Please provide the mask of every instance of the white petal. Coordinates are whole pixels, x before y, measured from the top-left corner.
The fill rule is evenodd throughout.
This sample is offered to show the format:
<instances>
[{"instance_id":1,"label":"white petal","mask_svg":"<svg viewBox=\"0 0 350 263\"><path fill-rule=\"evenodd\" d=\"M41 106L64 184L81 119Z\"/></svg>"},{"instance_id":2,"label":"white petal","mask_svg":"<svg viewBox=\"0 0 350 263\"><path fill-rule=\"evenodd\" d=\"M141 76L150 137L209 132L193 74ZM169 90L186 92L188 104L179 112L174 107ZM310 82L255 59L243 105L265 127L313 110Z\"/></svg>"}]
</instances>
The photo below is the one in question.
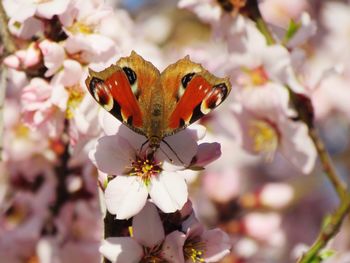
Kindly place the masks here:
<instances>
[{"instance_id":1,"label":"white petal","mask_svg":"<svg viewBox=\"0 0 350 263\"><path fill-rule=\"evenodd\" d=\"M138 263L141 259L143 255L143 251L141 246L137 242L131 238L127 237L111 237L103 240L99 250L102 255L109 260L114 263L123 263L127 262L132 263Z\"/></svg>"},{"instance_id":2,"label":"white petal","mask_svg":"<svg viewBox=\"0 0 350 263\"><path fill-rule=\"evenodd\" d=\"M187 186L183 177L175 172L162 172L160 175L151 179L151 184L149 193L153 201L163 212L167 213L171 213L181 209L187 200L188 196Z\"/></svg>"},{"instance_id":3,"label":"white petal","mask_svg":"<svg viewBox=\"0 0 350 263\"><path fill-rule=\"evenodd\" d=\"M117 135L107 136L102 137L97 141L96 148L91 154L95 161L97 168L103 172L110 174L119 175L123 174L127 166L130 166L132 161L134 157L134 149L132 149L127 140Z\"/></svg>"},{"instance_id":4,"label":"white petal","mask_svg":"<svg viewBox=\"0 0 350 263\"><path fill-rule=\"evenodd\" d=\"M307 174L311 172L315 165L317 154L315 147L311 139L308 134L308 129L304 123L299 122L295 122L288 120L286 120L279 124L279 129L282 133L281 148L281 152L285 158L289 161L304 173Z\"/></svg>"},{"instance_id":5,"label":"white petal","mask_svg":"<svg viewBox=\"0 0 350 263\"><path fill-rule=\"evenodd\" d=\"M147 202L143 209L133 218L133 224L132 222L134 237L141 245L151 248L157 245L161 244L165 236L164 231L163 225L161 220L157 209L153 203Z\"/></svg>"},{"instance_id":6,"label":"white petal","mask_svg":"<svg viewBox=\"0 0 350 263\"><path fill-rule=\"evenodd\" d=\"M147 189L143 182L135 176L118 176L110 181L107 186L105 192L105 196L106 206L108 210L111 214L115 214L117 219L126 219L130 218L135 215L141 211L145 204L147 199L148 193Z\"/></svg>"}]
</instances>

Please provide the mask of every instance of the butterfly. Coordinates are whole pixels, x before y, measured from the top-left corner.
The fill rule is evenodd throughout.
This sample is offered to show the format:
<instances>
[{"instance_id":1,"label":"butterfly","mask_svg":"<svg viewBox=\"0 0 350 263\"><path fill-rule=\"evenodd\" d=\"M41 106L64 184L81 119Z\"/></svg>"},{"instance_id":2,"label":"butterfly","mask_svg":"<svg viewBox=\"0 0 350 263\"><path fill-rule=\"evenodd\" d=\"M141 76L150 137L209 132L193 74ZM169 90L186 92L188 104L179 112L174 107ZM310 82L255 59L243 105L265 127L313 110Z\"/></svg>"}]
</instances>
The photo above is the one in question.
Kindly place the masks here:
<instances>
[{"instance_id":1,"label":"butterfly","mask_svg":"<svg viewBox=\"0 0 350 263\"><path fill-rule=\"evenodd\" d=\"M231 90L231 85L228 79L215 77L200 65L191 61L188 56L167 67L162 73L151 63L145 60L133 50L130 56L121 58L114 64L99 72L89 69L89 75L86 80L86 85L91 95L101 106L129 128L147 138L148 146L154 154L159 147L165 137L170 136L180 131L210 112L225 100Z\"/></svg>"}]
</instances>

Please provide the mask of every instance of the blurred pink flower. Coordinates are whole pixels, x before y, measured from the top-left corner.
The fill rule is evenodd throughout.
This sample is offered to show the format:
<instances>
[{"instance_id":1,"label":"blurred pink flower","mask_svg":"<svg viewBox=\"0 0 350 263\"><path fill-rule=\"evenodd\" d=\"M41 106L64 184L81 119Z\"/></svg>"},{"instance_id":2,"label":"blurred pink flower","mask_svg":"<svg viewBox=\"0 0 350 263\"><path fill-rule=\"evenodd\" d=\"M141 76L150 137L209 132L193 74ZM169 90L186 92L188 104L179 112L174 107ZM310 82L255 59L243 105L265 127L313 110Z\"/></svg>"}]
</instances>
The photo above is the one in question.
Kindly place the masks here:
<instances>
[{"instance_id":1,"label":"blurred pink flower","mask_svg":"<svg viewBox=\"0 0 350 263\"><path fill-rule=\"evenodd\" d=\"M23 50L16 51L15 54L9 56L4 59L4 64L9 67L16 69L20 69L20 70L29 68L38 65L41 61L41 54L39 49L38 48L36 43L32 43L27 49Z\"/></svg>"},{"instance_id":2,"label":"blurred pink flower","mask_svg":"<svg viewBox=\"0 0 350 263\"><path fill-rule=\"evenodd\" d=\"M56 85L71 86L79 83L82 78L83 74L83 70L81 64L75 60L67 58L63 46L55 42L48 40L43 40L39 45L43 55L45 65L48 69L45 73L45 77L53 76L52 83Z\"/></svg>"},{"instance_id":3,"label":"blurred pink flower","mask_svg":"<svg viewBox=\"0 0 350 263\"><path fill-rule=\"evenodd\" d=\"M286 28L291 20L298 20L302 13L308 9L309 5L308 1L304 0L287 1L281 0L265 0L260 3L259 6L264 19L270 23L280 27Z\"/></svg>"},{"instance_id":4,"label":"blurred pink flower","mask_svg":"<svg viewBox=\"0 0 350 263\"><path fill-rule=\"evenodd\" d=\"M181 8L185 8L191 11L197 15L202 21L209 23L214 23L219 21L223 13L223 11L217 1L211 0L180 0L178 3L178 7Z\"/></svg>"},{"instance_id":5,"label":"blurred pink flower","mask_svg":"<svg viewBox=\"0 0 350 263\"><path fill-rule=\"evenodd\" d=\"M281 231L281 225L282 219L280 214L272 212L266 213L253 212L248 214L244 217L242 222L244 231L247 235L256 239L263 242L266 242L272 245L276 243L276 239L281 239L283 234Z\"/></svg>"},{"instance_id":6,"label":"blurred pink flower","mask_svg":"<svg viewBox=\"0 0 350 263\"><path fill-rule=\"evenodd\" d=\"M31 0L5 0L3 4L6 11L9 17L14 19L19 22L23 22L28 18L36 16L42 18L51 19L55 15L60 15L64 13L67 9L71 1L72 0L47 0L43 1Z\"/></svg>"},{"instance_id":7,"label":"blurred pink flower","mask_svg":"<svg viewBox=\"0 0 350 263\"><path fill-rule=\"evenodd\" d=\"M203 184L205 193L213 200L217 202L224 203L229 201L237 197L240 191L241 185L241 180L240 178L241 174L236 170L231 169L227 168L220 171L221 172L215 171L210 171L206 173L203 179Z\"/></svg>"},{"instance_id":8,"label":"blurred pink flower","mask_svg":"<svg viewBox=\"0 0 350 263\"><path fill-rule=\"evenodd\" d=\"M238 120L241 127L241 145L251 153L263 155L268 160L272 160L277 150L290 162L304 173L310 173L314 167L317 156L315 147L308 134L308 128L304 123L292 120L283 113L283 108L279 107L270 109L271 106L261 107L265 101L256 101L258 110L253 110L253 102L248 109L241 105L237 104L233 105L232 109L235 116Z\"/></svg>"},{"instance_id":9,"label":"blurred pink flower","mask_svg":"<svg viewBox=\"0 0 350 263\"><path fill-rule=\"evenodd\" d=\"M48 134L51 137L57 137L63 130L63 124L65 116L64 112L67 104L68 94L62 85L52 86L46 81L40 78L33 78L30 83L30 84L24 87L21 99L22 105L23 121L33 129L39 129L43 132Z\"/></svg>"}]
</instances>

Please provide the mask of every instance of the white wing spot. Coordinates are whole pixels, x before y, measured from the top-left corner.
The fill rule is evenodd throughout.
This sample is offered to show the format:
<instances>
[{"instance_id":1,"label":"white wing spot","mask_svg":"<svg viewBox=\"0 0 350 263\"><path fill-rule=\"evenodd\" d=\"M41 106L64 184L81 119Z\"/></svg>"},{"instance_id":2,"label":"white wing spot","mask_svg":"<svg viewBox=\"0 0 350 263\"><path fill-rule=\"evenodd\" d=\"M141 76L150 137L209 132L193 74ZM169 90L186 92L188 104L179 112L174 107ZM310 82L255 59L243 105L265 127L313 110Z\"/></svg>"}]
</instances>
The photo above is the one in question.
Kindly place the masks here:
<instances>
[{"instance_id":1,"label":"white wing spot","mask_svg":"<svg viewBox=\"0 0 350 263\"><path fill-rule=\"evenodd\" d=\"M203 87L201 84L199 87L199 89L200 91Z\"/></svg>"},{"instance_id":2,"label":"white wing spot","mask_svg":"<svg viewBox=\"0 0 350 263\"><path fill-rule=\"evenodd\" d=\"M115 79L114 83L117 87L118 85L118 83Z\"/></svg>"}]
</instances>

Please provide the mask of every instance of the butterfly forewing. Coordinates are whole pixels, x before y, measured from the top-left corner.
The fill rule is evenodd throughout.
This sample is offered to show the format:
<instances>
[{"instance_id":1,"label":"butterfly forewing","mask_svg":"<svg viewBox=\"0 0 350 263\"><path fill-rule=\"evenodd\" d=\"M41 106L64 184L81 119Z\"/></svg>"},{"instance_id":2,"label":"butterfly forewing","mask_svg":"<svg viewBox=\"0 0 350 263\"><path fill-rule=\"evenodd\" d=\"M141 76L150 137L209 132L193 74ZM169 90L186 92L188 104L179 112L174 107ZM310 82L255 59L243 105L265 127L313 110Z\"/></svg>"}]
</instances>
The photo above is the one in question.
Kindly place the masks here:
<instances>
[{"instance_id":1,"label":"butterfly forewing","mask_svg":"<svg viewBox=\"0 0 350 263\"><path fill-rule=\"evenodd\" d=\"M131 56L120 59L116 64L111 66L100 72L89 70L89 76L85 82L90 92L97 102L119 120L135 131L139 133L147 136L147 130L150 122L147 119L148 106L150 102L152 88L159 79L159 72L151 63L146 61L134 52L132 52Z\"/></svg>"}]
</instances>

